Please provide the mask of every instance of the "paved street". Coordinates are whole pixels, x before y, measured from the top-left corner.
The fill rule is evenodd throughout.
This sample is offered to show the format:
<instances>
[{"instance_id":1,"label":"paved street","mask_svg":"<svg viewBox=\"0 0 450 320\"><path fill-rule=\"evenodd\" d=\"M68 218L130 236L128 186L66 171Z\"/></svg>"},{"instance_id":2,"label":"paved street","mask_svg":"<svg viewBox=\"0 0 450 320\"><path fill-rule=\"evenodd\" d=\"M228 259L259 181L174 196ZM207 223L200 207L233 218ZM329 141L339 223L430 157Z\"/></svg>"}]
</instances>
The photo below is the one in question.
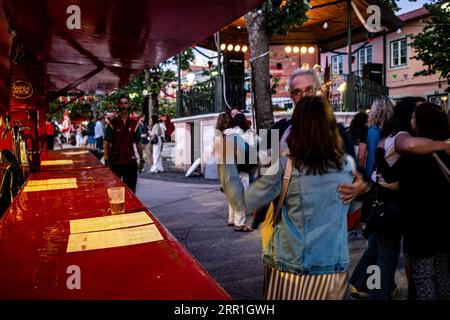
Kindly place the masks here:
<instances>
[{"instance_id":1,"label":"paved street","mask_svg":"<svg viewBox=\"0 0 450 320\"><path fill-rule=\"evenodd\" d=\"M138 181L137 196L169 230L223 287L234 299L261 299L262 295L263 271L263 264L261 260L261 247L259 230L249 233L234 232L232 228L227 226L227 206L226 199L218 184L211 184L211 180L205 180L208 184L199 183L198 178L194 178L195 183L185 183L191 181L178 173L175 183L173 176L169 177L171 173L165 173L154 176L148 173L143 173ZM350 272L352 271L365 248L367 242L361 237L349 236L351 259ZM396 275L396 281L402 290L396 299L404 299L406 292L406 281L403 268L404 260L402 255ZM164 181L164 174L168 175L167 179L172 181Z\"/></svg>"}]
</instances>

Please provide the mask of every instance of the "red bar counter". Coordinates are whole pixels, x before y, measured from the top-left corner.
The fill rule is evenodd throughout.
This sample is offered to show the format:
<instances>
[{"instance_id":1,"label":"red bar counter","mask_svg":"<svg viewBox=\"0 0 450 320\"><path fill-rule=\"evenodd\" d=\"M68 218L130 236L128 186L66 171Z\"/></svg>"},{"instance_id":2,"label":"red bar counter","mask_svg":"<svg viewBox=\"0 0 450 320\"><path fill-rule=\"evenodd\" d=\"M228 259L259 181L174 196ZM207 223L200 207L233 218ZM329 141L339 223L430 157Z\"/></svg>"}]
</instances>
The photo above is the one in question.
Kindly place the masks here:
<instances>
[{"instance_id":1,"label":"red bar counter","mask_svg":"<svg viewBox=\"0 0 450 320\"><path fill-rule=\"evenodd\" d=\"M66 149L62 150L55 150L42 152L40 156L41 164L40 170L45 172L50 171L63 171L72 170L87 169L104 168L103 164L87 149ZM54 160L72 160L74 164L66 165L49 165L51 166L42 165L43 161L51 161Z\"/></svg>"},{"instance_id":2,"label":"red bar counter","mask_svg":"<svg viewBox=\"0 0 450 320\"><path fill-rule=\"evenodd\" d=\"M217 284L177 240L159 222L144 206L127 187L125 213L145 211L152 220L163 237L161 241L121 247L66 253L70 229L70 220L111 215L106 188L125 185L107 168L33 173L27 181L46 179L77 178L78 189L26 192L22 189L0 221L0 299L152 299L162 300L193 299L230 299L229 295ZM73 265L80 267L81 289L69 289L66 282L69 277L68 268Z\"/></svg>"}]
</instances>

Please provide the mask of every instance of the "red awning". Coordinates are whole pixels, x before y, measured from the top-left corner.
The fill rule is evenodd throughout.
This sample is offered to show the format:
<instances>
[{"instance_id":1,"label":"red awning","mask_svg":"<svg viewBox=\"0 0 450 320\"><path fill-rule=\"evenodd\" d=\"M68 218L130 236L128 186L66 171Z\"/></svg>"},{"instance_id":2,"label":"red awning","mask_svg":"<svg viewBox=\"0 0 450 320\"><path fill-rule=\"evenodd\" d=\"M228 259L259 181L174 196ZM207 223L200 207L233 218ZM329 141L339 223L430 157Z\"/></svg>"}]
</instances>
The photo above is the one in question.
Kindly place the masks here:
<instances>
[{"instance_id":1,"label":"red awning","mask_svg":"<svg viewBox=\"0 0 450 320\"><path fill-rule=\"evenodd\" d=\"M27 50L37 59L47 64L48 83L47 87L48 91L56 91L92 72L102 70L81 84L76 88L88 93L99 91L108 92L128 82L132 77L147 67L152 67L214 33L263 2L262 0L238 0L216 1L179 0L165 1L133 0L33 0L4 0L4 7L10 23L10 28L15 31ZM67 14L67 8L75 3L81 8L81 30L69 30L66 23L71 14Z\"/></svg>"}]
</instances>

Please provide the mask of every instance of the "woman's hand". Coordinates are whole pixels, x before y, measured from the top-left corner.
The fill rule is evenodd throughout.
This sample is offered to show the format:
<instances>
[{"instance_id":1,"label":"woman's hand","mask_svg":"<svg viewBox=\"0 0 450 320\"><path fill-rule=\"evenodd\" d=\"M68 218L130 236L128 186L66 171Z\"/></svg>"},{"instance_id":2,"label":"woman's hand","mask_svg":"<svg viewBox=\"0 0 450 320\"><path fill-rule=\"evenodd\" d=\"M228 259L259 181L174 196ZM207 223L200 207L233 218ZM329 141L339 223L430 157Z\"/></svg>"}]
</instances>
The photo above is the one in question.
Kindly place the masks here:
<instances>
[{"instance_id":1,"label":"woman's hand","mask_svg":"<svg viewBox=\"0 0 450 320\"><path fill-rule=\"evenodd\" d=\"M341 192L340 199L344 200L344 204L347 204L354 200L355 198L364 193L368 191L369 187L368 183L364 181L364 179L360 173L356 171L353 171L354 180L352 184L339 184L337 190L340 194Z\"/></svg>"},{"instance_id":2,"label":"woman's hand","mask_svg":"<svg viewBox=\"0 0 450 320\"><path fill-rule=\"evenodd\" d=\"M450 154L450 139L447 139L445 142L445 151L449 156Z\"/></svg>"}]
</instances>

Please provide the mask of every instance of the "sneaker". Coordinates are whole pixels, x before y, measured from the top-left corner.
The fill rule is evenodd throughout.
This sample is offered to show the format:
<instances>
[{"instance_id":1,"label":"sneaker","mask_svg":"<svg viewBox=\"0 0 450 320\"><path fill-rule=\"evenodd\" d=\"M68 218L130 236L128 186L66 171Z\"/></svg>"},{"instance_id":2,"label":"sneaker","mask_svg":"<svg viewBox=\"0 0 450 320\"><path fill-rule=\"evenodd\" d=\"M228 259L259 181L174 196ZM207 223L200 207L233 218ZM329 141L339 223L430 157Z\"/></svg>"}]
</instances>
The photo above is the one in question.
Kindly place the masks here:
<instances>
[{"instance_id":1,"label":"sneaker","mask_svg":"<svg viewBox=\"0 0 450 320\"><path fill-rule=\"evenodd\" d=\"M391 292L391 296L393 299L396 298L400 297L402 292L401 291L400 287L399 286L395 286L392 290Z\"/></svg>"},{"instance_id":2,"label":"sneaker","mask_svg":"<svg viewBox=\"0 0 450 320\"><path fill-rule=\"evenodd\" d=\"M252 232L253 230L253 229L248 227L244 225L242 226L234 226L234 231L239 232Z\"/></svg>"},{"instance_id":3,"label":"sneaker","mask_svg":"<svg viewBox=\"0 0 450 320\"><path fill-rule=\"evenodd\" d=\"M360 291L353 286L351 286L351 290L350 297L351 300L366 300L369 298L369 294L367 292L361 291Z\"/></svg>"}]
</instances>

